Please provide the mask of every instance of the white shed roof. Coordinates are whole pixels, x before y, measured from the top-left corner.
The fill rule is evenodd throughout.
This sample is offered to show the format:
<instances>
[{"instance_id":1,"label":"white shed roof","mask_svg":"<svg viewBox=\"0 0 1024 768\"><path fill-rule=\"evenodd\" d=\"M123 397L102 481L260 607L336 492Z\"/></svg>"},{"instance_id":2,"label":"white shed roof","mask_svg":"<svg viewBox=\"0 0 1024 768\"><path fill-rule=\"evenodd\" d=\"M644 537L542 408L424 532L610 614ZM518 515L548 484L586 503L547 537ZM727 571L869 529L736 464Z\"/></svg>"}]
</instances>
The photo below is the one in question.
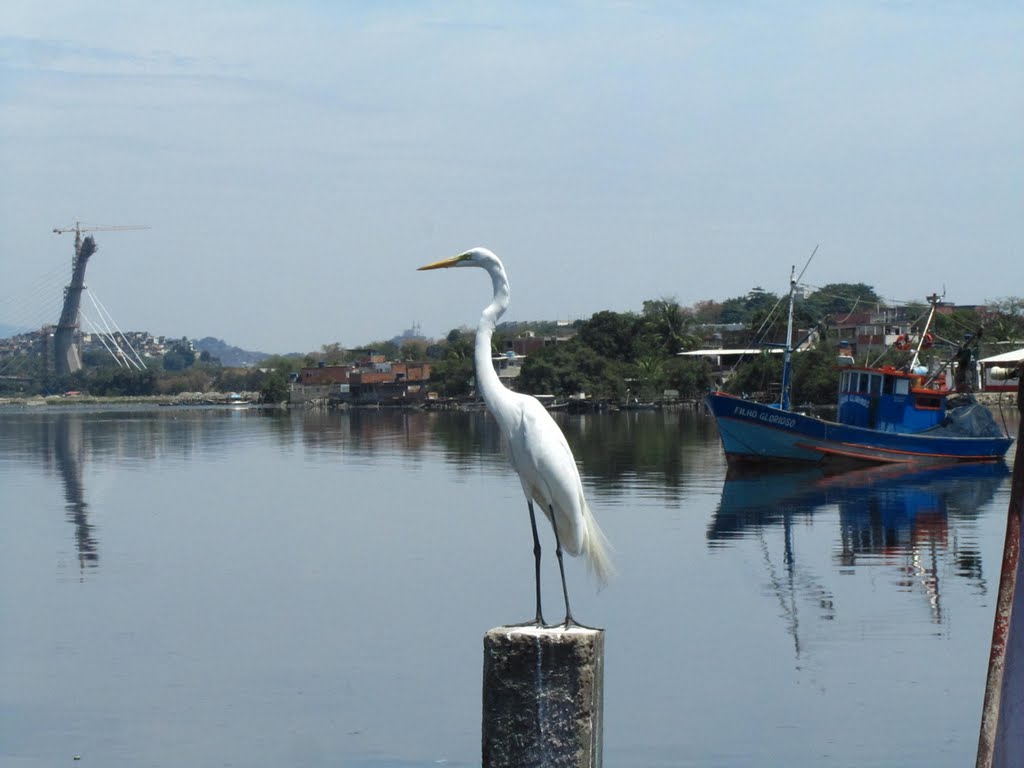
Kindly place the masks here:
<instances>
[{"instance_id":1,"label":"white shed roof","mask_svg":"<svg viewBox=\"0 0 1024 768\"><path fill-rule=\"evenodd\" d=\"M987 364L1010 363L1024 361L1024 348L996 355L979 360L980 363Z\"/></svg>"},{"instance_id":2,"label":"white shed roof","mask_svg":"<svg viewBox=\"0 0 1024 768\"><path fill-rule=\"evenodd\" d=\"M776 354L784 352L783 348L754 348L746 349L738 348L736 349L707 349L688 351L678 353L679 356L705 356L709 357L737 355L759 355L765 352Z\"/></svg>"}]
</instances>

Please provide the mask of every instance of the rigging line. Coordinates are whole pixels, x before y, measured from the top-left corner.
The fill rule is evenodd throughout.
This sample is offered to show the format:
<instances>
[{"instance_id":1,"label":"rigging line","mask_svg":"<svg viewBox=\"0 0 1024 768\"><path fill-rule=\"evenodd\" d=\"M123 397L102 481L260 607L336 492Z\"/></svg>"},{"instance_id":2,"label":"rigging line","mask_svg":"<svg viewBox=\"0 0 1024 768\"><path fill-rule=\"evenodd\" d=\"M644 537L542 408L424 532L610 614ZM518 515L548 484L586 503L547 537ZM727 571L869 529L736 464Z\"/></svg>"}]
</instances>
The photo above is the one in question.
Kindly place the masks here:
<instances>
[{"instance_id":1,"label":"rigging line","mask_svg":"<svg viewBox=\"0 0 1024 768\"><path fill-rule=\"evenodd\" d=\"M4 311L26 313L48 299L55 299L63 294L58 288L42 287L0 299L0 306L8 308Z\"/></svg>"},{"instance_id":2,"label":"rigging line","mask_svg":"<svg viewBox=\"0 0 1024 768\"><path fill-rule=\"evenodd\" d=\"M954 325L957 330L976 333L979 323L983 324L985 319L978 315L978 323L969 325L968 323L962 321L954 315L942 315L944 324Z\"/></svg>"},{"instance_id":3,"label":"rigging line","mask_svg":"<svg viewBox=\"0 0 1024 768\"><path fill-rule=\"evenodd\" d=\"M758 329L749 336L748 347L758 346L762 343L764 336L767 332L767 327L770 327L774 320L776 313L783 301L788 297L788 292L786 296L778 296L776 302L766 315ZM734 373L747 355L741 355L733 364L730 370Z\"/></svg>"},{"instance_id":4,"label":"rigging line","mask_svg":"<svg viewBox=\"0 0 1024 768\"><path fill-rule=\"evenodd\" d=\"M111 322L120 334L126 345L134 355L139 364L139 370L145 369L145 364L132 345L130 341L119 327L98 297L94 297L92 292L90 289L90 295L99 305L102 311L107 314Z\"/></svg>"},{"instance_id":5,"label":"rigging line","mask_svg":"<svg viewBox=\"0 0 1024 768\"><path fill-rule=\"evenodd\" d=\"M761 325L758 329L752 336L754 343L760 343L762 331L766 331L766 326L769 326L773 319L782 302L785 297L779 296L775 304L767 314Z\"/></svg>"},{"instance_id":6,"label":"rigging line","mask_svg":"<svg viewBox=\"0 0 1024 768\"><path fill-rule=\"evenodd\" d=\"M62 266L37 275L24 284L23 288L26 290L33 290L42 287L49 287L64 281L67 274L67 266Z\"/></svg>"},{"instance_id":7,"label":"rigging line","mask_svg":"<svg viewBox=\"0 0 1024 768\"><path fill-rule=\"evenodd\" d=\"M35 288L41 285L50 285L53 283L61 281L67 273L67 265L61 265L61 266L53 268L47 272L41 273L30 279L24 286L25 289Z\"/></svg>"},{"instance_id":8,"label":"rigging line","mask_svg":"<svg viewBox=\"0 0 1024 768\"><path fill-rule=\"evenodd\" d=\"M812 252L800 273L796 278L796 282L799 283L810 264L817 252L819 248L820 244L816 244Z\"/></svg>"},{"instance_id":9,"label":"rigging line","mask_svg":"<svg viewBox=\"0 0 1024 768\"><path fill-rule=\"evenodd\" d=\"M781 298L768 314L758 331L750 335L748 343L749 348L761 344L759 335L767 323L771 319L779 305ZM730 373L735 373L741 364L748 355L741 353L733 363L730 369Z\"/></svg>"},{"instance_id":10,"label":"rigging line","mask_svg":"<svg viewBox=\"0 0 1024 768\"><path fill-rule=\"evenodd\" d=\"M788 298L791 294L796 284L799 284L804 274L809 267L821 244L816 244L805 264L798 276L794 279L791 278L791 283L785 295L786 296L780 296L776 304L773 308L772 313L780 306L784 298Z\"/></svg>"},{"instance_id":11,"label":"rigging line","mask_svg":"<svg viewBox=\"0 0 1024 768\"><path fill-rule=\"evenodd\" d=\"M841 324L847 322L854 312L861 299L858 295L854 301L854 303L846 317L841 320L836 319L837 324Z\"/></svg>"},{"instance_id":12,"label":"rigging line","mask_svg":"<svg viewBox=\"0 0 1024 768\"><path fill-rule=\"evenodd\" d=\"M22 370L31 362L31 355L18 353L8 356L4 362L0 362L0 374L4 374L16 364Z\"/></svg>"},{"instance_id":13,"label":"rigging line","mask_svg":"<svg viewBox=\"0 0 1024 768\"><path fill-rule=\"evenodd\" d=\"M59 302L60 293L53 291L41 291L36 293L24 295L5 302L0 302L0 306L4 306L4 313L14 318L38 317L42 311Z\"/></svg>"},{"instance_id":14,"label":"rigging line","mask_svg":"<svg viewBox=\"0 0 1024 768\"><path fill-rule=\"evenodd\" d=\"M923 302L917 299L908 300L906 299L898 299L877 295L877 302L888 308L917 306L921 306ZM864 299L862 296L851 296L843 294L830 292L823 294L832 298L840 298L848 300ZM822 291L824 286L819 286L809 283L800 283L805 287L810 288L816 291Z\"/></svg>"},{"instance_id":15,"label":"rigging line","mask_svg":"<svg viewBox=\"0 0 1024 768\"><path fill-rule=\"evenodd\" d=\"M61 295L61 290L58 289L57 284L32 287L16 295L12 295L8 298L3 298L2 303L13 308L11 309L37 305L44 297L51 296L55 297Z\"/></svg>"}]
</instances>

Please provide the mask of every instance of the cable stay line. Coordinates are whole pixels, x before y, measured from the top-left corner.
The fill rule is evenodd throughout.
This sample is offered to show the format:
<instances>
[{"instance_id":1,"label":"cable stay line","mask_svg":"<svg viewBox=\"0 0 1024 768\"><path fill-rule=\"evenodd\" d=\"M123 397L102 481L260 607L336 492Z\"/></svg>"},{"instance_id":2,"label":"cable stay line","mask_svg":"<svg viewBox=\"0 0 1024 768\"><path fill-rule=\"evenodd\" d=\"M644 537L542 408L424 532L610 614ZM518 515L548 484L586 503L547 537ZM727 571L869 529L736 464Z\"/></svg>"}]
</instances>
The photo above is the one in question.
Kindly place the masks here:
<instances>
[{"instance_id":1,"label":"cable stay line","mask_svg":"<svg viewBox=\"0 0 1024 768\"><path fill-rule=\"evenodd\" d=\"M144 364L137 363L126 353L111 326L111 323L120 334L124 344L134 353L134 349L109 315L98 301L92 291L88 290L88 295L104 326L106 332L100 331L101 342L104 335L116 349L116 353L107 348L118 360L119 364L123 362L126 367L144 370ZM107 347L105 341L103 346Z\"/></svg>"},{"instance_id":2,"label":"cable stay line","mask_svg":"<svg viewBox=\"0 0 1024 768\"><path fill-rule=\"evenodd\" d=\"M99 309L108 319L120 335L125 344L134 356L138 364L136 367L140 370L144 370L147 366L132 345L130 341L107 310L99 298L89 289L90 299L97 305Z\"/></svg>"},{"instance_id":3,"label":"cable stay line","mask_svg":"<svg viewBox=\"0 0 1024 768\"><path fill-rule=\"evenodd\" d=\"M100 341L109 354L112 356L119 367L124 368L125 364L109 345L105 335L101 330L96 327L88 316L83 313L82 317L85 321L91 332L98 337Z\"/></svg>"}]
</instances>

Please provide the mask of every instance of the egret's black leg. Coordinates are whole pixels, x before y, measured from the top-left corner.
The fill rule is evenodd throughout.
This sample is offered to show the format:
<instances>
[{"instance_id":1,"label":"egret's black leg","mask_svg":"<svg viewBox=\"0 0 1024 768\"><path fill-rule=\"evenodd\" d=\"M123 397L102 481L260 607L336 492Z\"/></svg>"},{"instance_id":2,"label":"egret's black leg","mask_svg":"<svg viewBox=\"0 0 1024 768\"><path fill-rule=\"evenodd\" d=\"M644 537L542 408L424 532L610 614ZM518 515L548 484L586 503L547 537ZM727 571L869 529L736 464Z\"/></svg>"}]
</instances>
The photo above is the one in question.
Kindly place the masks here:
<instances>
[{"instance_id":1,"label":"egret's black leg","mask_svg":"<svg viewBox=\"0 0 1024 768\"><path fill-rule=\"evenodd\" d=\"M531 499L528 503L534 546L535 568L536 612L535 622L537 626L542 626L544 622L542 617L541 600L541 584L540 580L541 560L541 547L538 534L533 504Z\"/></svg>"},{"instance_id":2,"label":"egret's black leg","mask_svg":"<svg viewBox=\"0 0 1024 768\"><path fill-rule=\"evenodd\" d=\"M565 577L562 550L558 534L557 527L554 523L555 518L553 509L550 509L552 522L552 526L554 530L556 545L556 556L559 566L566 612L564 626L567 628L577 624L572 616L569 604L566 581Z\"/></svg>"},{"instance_id":3,"label":"egret's black leg","mask_svg":"<svg viewBox=\"0 0 1024 768\"><path fill-rule=\"evenodd\" d=\"M536 610L536 615L534 621L528 621L516 626L543 626L544 622L541 607L541 591L540 578L541 556L541 547L538 534L534 509L532 501L528 501L528 506L534 544L535 570Z\"/></svg>"}]
</instances>

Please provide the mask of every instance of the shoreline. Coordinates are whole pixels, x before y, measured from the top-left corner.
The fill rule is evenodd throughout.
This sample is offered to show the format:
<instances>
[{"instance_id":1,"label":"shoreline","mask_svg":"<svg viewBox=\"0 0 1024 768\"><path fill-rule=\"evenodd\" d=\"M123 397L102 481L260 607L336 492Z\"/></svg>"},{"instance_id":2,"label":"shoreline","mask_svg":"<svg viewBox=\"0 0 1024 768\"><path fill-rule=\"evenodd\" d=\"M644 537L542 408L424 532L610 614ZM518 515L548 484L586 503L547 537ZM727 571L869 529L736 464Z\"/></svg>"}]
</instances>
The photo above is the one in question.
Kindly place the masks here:
<instances>
[{"instance_id":1,"label":"shoreline","mask_svg":"<svg viewBox=\"0 0 1024 768\"><path fill-rule=\"evenodd\" d=\"M286 401L279 403L261 403L257 392L230 393L211 392L203 393L194 392L174 395L126 396L58 395L47 396L11 397L0 396L0 407L16 406L37 407L65 407L85 405L120 405L185 406L242 406L283 409L308 406L303 403L292 404ZM992 408L1016 407L1016 392L979 392L974 395L979 404ZM834 404L814 407L819 408L834 408Z\"/></svg>"},{"instance_id":2,"label":"shoreline","mask_svg":"<svg viewBox=\"0 0 1024 768\"><path fill-rule=\"evenodd\" d=\"M85 405L140 405L163 406L217 406L286 407L288 403L276 404L264 404L259 402L259 394L254 392L233 393L236 397L221 392L198 393L194 392L174 395L125 396L62 395L19 397L8 397L0 396L0 407L11 406L42 407L69 407Z\"/></svg>"}]
</instances>

